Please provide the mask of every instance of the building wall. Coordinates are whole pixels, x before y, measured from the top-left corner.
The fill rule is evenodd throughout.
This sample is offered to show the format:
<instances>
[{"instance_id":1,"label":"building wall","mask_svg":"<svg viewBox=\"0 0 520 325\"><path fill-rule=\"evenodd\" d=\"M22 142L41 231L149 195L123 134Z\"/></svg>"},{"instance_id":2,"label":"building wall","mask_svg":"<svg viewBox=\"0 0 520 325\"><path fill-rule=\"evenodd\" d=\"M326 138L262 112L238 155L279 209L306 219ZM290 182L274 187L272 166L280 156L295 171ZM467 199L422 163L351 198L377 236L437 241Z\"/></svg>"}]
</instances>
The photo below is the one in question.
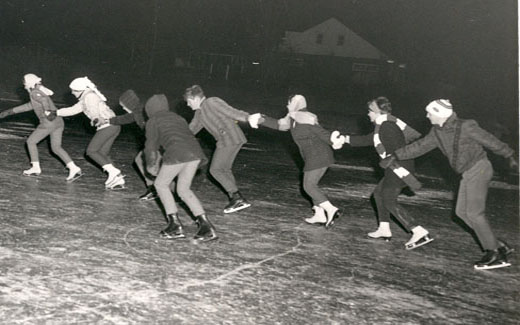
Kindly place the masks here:
<instances>
[{"instance_id":1,"label":"building wall","mask_svg":"<svg viewBox=\"0 0 520 325\"><path fill-rule=\"evenodd\" d=\"M355 33L349 29L336 19L332 18L307 30L302 32L293 32L287 31L285 34L285 40L281 51L311 55L320 55L372 59L385 59L386 55Z\"/></svg>"}]
</instances>

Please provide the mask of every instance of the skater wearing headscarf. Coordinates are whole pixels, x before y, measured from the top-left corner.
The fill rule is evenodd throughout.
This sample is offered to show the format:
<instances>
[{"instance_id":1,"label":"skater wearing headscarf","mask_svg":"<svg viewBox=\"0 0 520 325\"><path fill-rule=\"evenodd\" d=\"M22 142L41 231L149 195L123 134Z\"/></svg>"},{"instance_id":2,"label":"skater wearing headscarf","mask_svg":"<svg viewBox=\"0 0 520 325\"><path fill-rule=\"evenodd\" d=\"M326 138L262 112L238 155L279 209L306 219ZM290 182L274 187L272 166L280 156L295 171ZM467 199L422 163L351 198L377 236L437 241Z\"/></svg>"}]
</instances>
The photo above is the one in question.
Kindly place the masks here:
<instances>
[{"instance_id":1,"label":"skater wearing headscarf","mask_svg":"<svg viewBox=\"0 0 520 325\"><path fill-rule=\"evenodd\" d=\"M517 170L518 164L515 158L514 150L491 134L481 128L475 120L460 119L454 111L451 102L445 98L432 101L426 107L427 117L433 126L426 136L402 148L396 150L393 154L381 161L382 167L387 167L396 161L411 159L421 156L437 147L446 156L451 167L458 173L462 174L457 197L456 214L473 230L485 252L484 256L474 264L474 269L492 269L510 266L507 257L514 250L503 241L497 239L492 231L485 213L486 202L489 184L493 175L493 168L487 156L486 149L507 159L511 168Z\"/></svg>"},{"instance_id":2,"label":"skater wearing headscarf","mask_svg":"<svg viewBox=\"0 0 520 325\"><path fill-rule=\"evenodd\" d=\"M169 110L168 102L165 94L155 94L145 103L145 109L149 119L146 124L146 139L144 151L147 169L153 175L157 175L154 184L155 188L166 213L166 217L168 224L160 233L163 238L170 239L185 238L184 230L178 214L178 209L173 195L170 186L174 179L177 178L176 187L177 194L188 207L195 219L198 229L194 239L200 241L208 241L217 239L217 234L198 198L191 189L192 180L201 164L205 164L207 160L197 140L190 130L186 121L179 115Z\"/></svg>"},{"instance_id":3,"label":"skater wearing headscarf","mask_svg":"<svg viewBox=\"0 0 520 325\"><path fill-rule=\"evenodd\" d=\"M91 121L91 125L96 125L96 132L89 144L86 151L87 155L100 165L104 171L108 174L105 184L105 189L114 189L124 187L125 182L124 177L119 169L115 167L112 160L109 155L110 150L114 142L121 130L121 126L107 123L103 124L99 124L99 120L109 120L116 116L106 103L106 97L101 93L93 82L87 77L73 79L69 86L73 95L78 99L78 103L70 107L62 108L57 111L58 116L72 116L83 112Z\"/></svg>"},{"instance_id":4,"label":"skater wearing headscarf","mask_svg":"<svg viewBox=\"0 0 520 325\"><path fill-rule=\"evenodd\" d=\"M62 147L62 137L64 129L64 120L56 114L57 109L54 103L50 97L53 95L53 91L44 86L41 78L34 74L25 74L23 79L24 87L29 94L30 102L7 110L0 113L0 118L32 110L38 118L39 124L26 141L32 167L23 171L23 175L28 176L37 176L41 174L41 169L37 144L49 135L50 138L51 149L65 164L70 171L66 179L70 183L82 175L82 171L73 161L68 154Z\"/></svg>"},{"instance_id":5,"label":"skater wearing headscarf","mask_svg":"<svg viewBox=\"0 0 520 325\"><path fill-rule=\"evenodd\" d=\"M286 117L276 120L263 114L259 124L270 128L282 131L290 131L292 137L297 146L304 161L303 176L303 189L312 199L314 215L304 220L311 224L323 224L327 228L333 225L335 219L340 216L340 209L333 205L319 187L318 183L324 175L329 167L335 162L331 145L335 145L331 140L331 133L319 125L317 116L307 110L307 103L305 97L299 94L289 96L287 107L288 111Z\"/></svg>"},{"instance_id":6,"label":"skater wearing headscarf","mask_svg":"<svg viewBox=\"0 0 520 325\"><path fill-rule=\"evenodd\" d=\"M395 161L391 168L386 168L383 177L374 190L373 195L376 205L379 224L376 231L368 233L369 238L390 240L392 236L390 228L390 214L395 217L407 232L413 234L404 247L409 250L422 246L432 241L427 230L420 226L408 212L397 202L397 198L404 188L409 187L413 190L418 190L421 186L414 174L414 160ZM345 135L345 142L354 147L369 146L374 146L379 156L383 159L390 155L397 149L417 139L422 135L401 120L392 115L392 107L390 101L385 97L379 97L368 101L368 117L375 126L374 131L367 135ZM338 138L339 132L334 130L332 138Z\"/></svg>"}]
</instances>

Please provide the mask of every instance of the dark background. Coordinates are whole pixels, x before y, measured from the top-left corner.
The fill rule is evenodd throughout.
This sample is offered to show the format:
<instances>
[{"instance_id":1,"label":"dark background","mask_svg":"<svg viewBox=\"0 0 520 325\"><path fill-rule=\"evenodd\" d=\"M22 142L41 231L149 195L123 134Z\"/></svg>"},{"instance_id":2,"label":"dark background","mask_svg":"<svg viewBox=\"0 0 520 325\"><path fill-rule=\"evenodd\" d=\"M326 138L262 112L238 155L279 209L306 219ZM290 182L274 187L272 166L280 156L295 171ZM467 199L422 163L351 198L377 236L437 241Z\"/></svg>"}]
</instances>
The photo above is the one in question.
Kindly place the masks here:
<instances>
[{"instance_id":1,"label":"dark background","mask_svg":"<svg viewBox=\"0 0 520 325\"><path fill-rule=\"evenodd\" d=\"M41 75L47 85L57 93L54 100L67 101L67 85L73 78L88 75L110 99L116 100L119 93L130 87L147 96L155 92L164 92L177 101L183 89L191 84L200 83L213 95L225 97L228 101L246 105L244 97L250 98L248 104L266 105L266 98L271 97L283 109L284 101L275 96L283 96L292 83L302 84L304 80L272 80L268 69L277 69L267 64L261 65L261 72L239 80L232 77L228 81L209 80L207 74L180 68L174 64L175 58L190 58L195 53L206 52L238 55L254 61L267 62L272 57L286 30L303 31L331 17L336 18L398 63L406 64L406 84L372 87L363 91L348 91L349 85L306 84L305 92L312 106L326 107L325 112L335 108L348 114L364 114L367 96L387 95L402 110L396 114L427 127L423 108L432 98L450 98L462 118L475 118L486 128L516 147L518 130L518 13L516 0L363 0L280 0L276 1L248 0L132 0L72 0L64 1L10 0L0 2L0 71L2 75L0 82L3 97L23 97L24 91L20 91L22 75L29 72Z\"/></svg>"}]
</instances>

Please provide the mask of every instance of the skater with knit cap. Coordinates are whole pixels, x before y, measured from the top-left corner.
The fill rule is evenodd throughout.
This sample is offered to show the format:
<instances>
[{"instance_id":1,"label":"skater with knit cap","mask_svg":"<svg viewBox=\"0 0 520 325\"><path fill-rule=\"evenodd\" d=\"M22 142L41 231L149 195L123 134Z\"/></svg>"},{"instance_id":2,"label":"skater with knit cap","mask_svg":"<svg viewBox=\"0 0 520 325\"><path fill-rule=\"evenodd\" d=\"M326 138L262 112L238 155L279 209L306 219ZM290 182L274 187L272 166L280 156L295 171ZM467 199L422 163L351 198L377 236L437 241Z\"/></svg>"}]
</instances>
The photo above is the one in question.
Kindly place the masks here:
<instances>
[{"instance_id":1,"label":"skater with knit cap","mask_svg":"<svg viewBox=\"0 0 520 325\"><path fill-rule=\"evenodd\" d=\"M126 114L121 115L110 118L108 121L104 120L98 122L99 126L108 123L111 125L124 125L134 123L136 123L141 131L139 135L142 136L144 143L144 133L145 123L144 106L134 90L129 89L120 95L119 101L119 105L125 110ZM134 161L139 171L145 182L147 190L144 194L139 197L140 200L152 200L156 198L156 192L153 186L153 180L146 171L145 167L143 151L141 150L135 157Z\"/></svg>"},{"instance_id":2,"label":"skater with knit cap","mask_svg":"<svg viewBox=\"0 0 520 325\"><path fill-rule=\"evenodd\" d=\"M426 107L427 117L433 126L426 136L402 148L396 150L394 154L381 161L382 167L387 167L397 160L401 161L418 157L438 147L448 159L450 166L458 173L462 173L456 204L456 213L475 233L485 252L484 256L474 264L474 269L491 269L511 266L506 257L514 250L504 242L497 239L492 231L485 213L486 201L489 183L493 175L493 169L484 148L509 160L509 166L517 170L518 164L511 148L491 134L480 128L475 120L464 120L457 117L449 100L441 99L430 102Z\"/></svg>"},{"instance_id":3,"label":"skater with knit cap","mask_svg":"<svg viewBox=\"0 0 520 325\"><path fill-rule=\"evenodd\" d=\"M397 199L402 190L408 186L413 190L420 189L420 184L414 176L414 160L405 160L395 162L390 168L386 168L384 176L375 188L373 195L376 205L379 224L376 231L368 233L369 238L390 240L392 236L390 228L390 214L395 217L408 233L412 233L410 240L405 244L405 248L409 250L425 245L433 240L429 236L429 232L417 223L402 206L398 204ZM401 120L393 116L391 102L385 97L379 97L368 101L368 117L375 126L374 131L367 135L345 135L345 142L354 147L367 146L374 146L382 160L397 149L419 138L420 134ZM332 140L338 138L339 132L334 131Z\"/></svg>"},{"instance_id":4,"label":"skater with knit cap","mask_svg":"<svg viewBox=\"0 0 520 325\"><path fill-rule=\"evenodd\" d=\"M237 121L248 122L252 128L256 128L260 114L251 114L234 108L229 105L223 100L217 97L206 98L204 92L200 86L195 85L186 89L184 96L188 106L195 111L194 116L189 125L191 131L196 134L204 128L216 139L216 148L213 154L209 171L213 177L224 189L227 193L230 201L224 209L224 213L232 213L250 207L251 204L245 199L239 191L232 170L233 163L241 148L248 141L240 127L238 126Z\"/></svg>"},{"instance_id":5,"label":"skater with knit cap","mask_svg":"<svg viewBox=\"0 0 520 325\"><path fill-rule=\"evenodd\" d=\"M312 199L314 214L312 217L304 219L307 223L324 225L328 228L333 225L335 219L340 216L340 210L330 202L327 197L319 187L318 184L330 165L334 164L334 158L331 145L335 145L331 140L331 133L319 125L317 116L307 110L307 103L304 96L298 94L289 96L287 108L288 112L285 117L277 120L263 114L259 124L270 128L282 131L286 131L290 130L292 138L298 147L301 155L304 161L303 189Z\"/></svg>"},{"instance_id":6,"label":"skater with knit cap","mask_svg":"<svg viewBox=\"0 0 520 325\"><path fill-rule=\"evenodd\" d=\"M202 150L197 140L190 130L186 121L176 113L169 111L168 102L166 96L162 94L152 96L146 103L145 109L149 119L146 124L146 141L144 149L147 169L152 174L157 176L154 183L157 193L164 208L168 225L160 233L163 238L170 239L184 238L185 236L175 200L170 188L171 183L177 178L176 190L178 195L188 207L195 218L198 229L194 239L200 241L208 241L217 239L216 230L209 220L198 198L191 189L192 180L199 166L206 163L207 159ZM160 149L163 153L161 158L159 154Z\"/></svg>"},{"instance_id":7,"label":"skater with knit cap","mask_svg":"<svg viewBox=\"0 0 520 325\"><path fill-rule=\"evenodd\" d=\"M69 86L73 95L78 99L78 103L70 107L62 108L57 111L58 116L72 116L83 112L91 121L91 125L97 125L95 134L88 146L86 152L88 156L101 166L104 171L109 174L105 182L105 189L112 189L123 188L125 183L124 178L119 169L114 166L109 154L111 148L114 142L121 130L121 126L117 125L111 125L107 123L100 125L99 120L108 120L115 116L114 112L110 109L106 103L106 98L97 88L95 84L86 77L74 79Z\"/></svg>"},{"instance_id":8,"label":"skater with knit cap","mask_svg":"<svg viewBox=\"0 0 520 325\"><path fill-rule=\"evenodd\" d=\"M28 176L37 176L41 174L41 169L37 144L49 135L50 137L51 149L65 164L69 170L69 174L66 179L69 183L82 176L82 171L73 161L68 154L62 147L62 137L64 129L64 122L62 118L56 115L57 108L50 97L53 95L53 91L45 87L42 83L42 79L34 74L26 74L23 79L24 87L30 95L30 102L7 110L0 113L0 119L10 115L32 110L37 116L40 123L28 138L26 142L32 166L31 168L23 171L23 175Z\"/></svg>"}]
</instances>

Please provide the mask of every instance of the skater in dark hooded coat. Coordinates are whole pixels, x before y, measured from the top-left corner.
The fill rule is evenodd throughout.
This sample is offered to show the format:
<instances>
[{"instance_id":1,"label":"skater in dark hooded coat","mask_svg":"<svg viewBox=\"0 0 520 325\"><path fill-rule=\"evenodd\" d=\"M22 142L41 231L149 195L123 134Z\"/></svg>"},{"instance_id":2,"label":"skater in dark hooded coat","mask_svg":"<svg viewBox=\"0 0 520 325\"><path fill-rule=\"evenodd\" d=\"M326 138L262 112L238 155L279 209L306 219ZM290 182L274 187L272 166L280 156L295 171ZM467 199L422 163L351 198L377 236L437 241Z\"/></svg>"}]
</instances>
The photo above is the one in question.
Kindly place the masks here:
<instances>
[{"instance_id":1,"label":"skater in dark hooded coat","mask_svg":"<svg viewBox=\"0 0 520 325\"><path fill-rule=\"evenodd\" d=\"M178 209L173 195L170 189L170 184L177 177L177 194L190 209L198 226L198 231L194 238L195 240L206 241L217 239L217 235L214 227L209 220L198 198L191 189L192 180L199 166L206 163L207 159L195 137L190 130L186 121L176 113L169 111L168 101L164 94L155 94L145 103L145 109L149 119L146 124L146 139L144 152L148 171L153 175L157 175L154 184L157 193L165 209L168 226L161 232L161 236L168 239L184 238L185 236L182 224L178 216ZM162 155L158 152L162 151Z\"/></svg>"}]
</instances>

